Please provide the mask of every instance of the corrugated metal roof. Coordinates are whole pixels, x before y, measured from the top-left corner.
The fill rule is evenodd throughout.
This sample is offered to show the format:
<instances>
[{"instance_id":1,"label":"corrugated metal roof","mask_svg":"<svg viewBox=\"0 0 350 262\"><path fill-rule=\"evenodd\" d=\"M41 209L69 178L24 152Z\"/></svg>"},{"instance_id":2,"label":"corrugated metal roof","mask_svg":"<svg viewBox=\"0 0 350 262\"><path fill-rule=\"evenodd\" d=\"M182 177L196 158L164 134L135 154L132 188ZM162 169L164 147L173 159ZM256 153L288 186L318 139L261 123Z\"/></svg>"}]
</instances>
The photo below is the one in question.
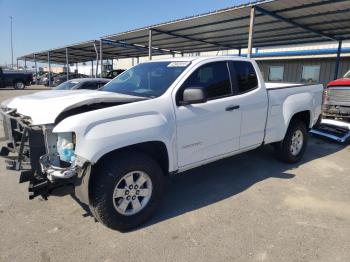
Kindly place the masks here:
<instances>
[{"instance_id":1,"label":"corrugated metal roof","mask_svg":"<svg viewBox=\"0 0 350 262\"><path fill-rule=\"evenodd\" d=\"M255 22L254 47L261 47L323 42L332 40L350 39L350 0L265 0L220 10L213 12L146 27L103 37L103 59L148 56L148 42L149 30L152 29L152 43L154 55L168 53L169 51L181 53L247 48L250 6L257 6ZM47 54L50 50L51 62L65 63L65 47L69 48L69 62L82 62L96 59L96 53L93 45L95 40L36 53L37 60L47 61ZM33 60L35 54L31 54L18 58L22 59Z\"/></svg>"}]
</instances>

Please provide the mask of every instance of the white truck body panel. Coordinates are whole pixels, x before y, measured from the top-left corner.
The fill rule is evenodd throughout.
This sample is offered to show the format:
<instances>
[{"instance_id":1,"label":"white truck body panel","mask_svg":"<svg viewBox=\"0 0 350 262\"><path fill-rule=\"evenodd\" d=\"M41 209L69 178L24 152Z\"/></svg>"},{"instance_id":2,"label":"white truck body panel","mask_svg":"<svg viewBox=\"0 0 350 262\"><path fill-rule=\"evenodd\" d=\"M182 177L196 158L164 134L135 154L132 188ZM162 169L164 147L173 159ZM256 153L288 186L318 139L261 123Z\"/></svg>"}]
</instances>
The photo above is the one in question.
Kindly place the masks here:
<instances>
[{"instance_id":1,"label":"white truck body panel","mask_svg":"<svg viewBox=\"0 0 350 262\"><path fill-rule=\"evenodd\" d=\"M122 94L92 90L85 90L57 90L43 91L24 96L16 97L13 99L4 101L2 104L3 107L16 108L16 111L20 114L31 117L33 125L42 125L53 124L59 114L72 108L78 107L82 105L96 104L101 102L106 103L111 103L132 98L133 99L141 99L138 98Z\"/></svg>"},{"instance_id":2,"label":"white truck body panel","mask_svg":"<svg viewBox=\"0 0 350 262\"><path fill-rule=\"evenodd\" d=\"M152 141L159 141L164 143L167 147L169 158L169 168L172 170L176 169L176 159L173 148L174 148L173 141L175 141L175 132L174 128L176 125L172 109L168 101L160 98L110 107L98 110L75 115L67 118L60 122L53 130L53 132L75 132L77 141L76 154L94 163L98 161L103 155L116 149L140 143ZM154 109L156 103L158 109Z\"/></svg>"},{"instance_id":3,"label":"white truck body panel","mask_svg":"<svg viewBox=\"0 0 350 262\"><path fill-rule=\"evenodd\" d=\"M53 133L68 132L74 132L76 136L76 143L75 154L94 164L104 155L114 150L144 142L157 141L164 143L167 149L169 162L169 172L186 170L225 157L249 150L257 147L264 143L272 143L283 140L290 121L294 114L303 111L309 111L311 116L310 127L315 123L321 111L322 85L303 85L295 87L289 87L296 84L279 83L275 84L265 84L257 64L252 60L239 57L220 57L203 58L184 58L168 59L163 61L191 61L191 65L179 76L163 95L156 98L113 106L70 116L58 123L53 129ZM259 85L256 89L246 93L209 101L205 103L182 106L176 105L175 98L176 92L191 73L202 65L210 62L231 61L248 61L252 63L256 71ZM121 95L108 92L94 91L66 91L62 92L48 91L17 98L2 105L8 108L16 108L19 113L31 117L34 124L41 125L52 124L61 112L87 103L104 102L118 102ZM228 112L224 108L234 105L239 105L239 109ZM132 98L125 95L125 99Z\"/></svg>"},{"instance_id":4,"label":"white truck body panel","mask_svg":"<svg viewBox=\"0 0 350 262\"><path fill-rule=\"evenodd\" d=\"M186 169L201 163L206 163L221 156L232 155L248 148L261 145L263 140L266 121L267 109L267 97L265 87L263 81L259 81L259 87L251 92L219 99L211 100L202 104L195 104L187 106L178 106L174 105L177 125L177 142L178 162L179 168ZM177 91L190 74L199 67L209 62L226 61L221 57L216 57L209 60L199 61L183 78L179 83L173 92L173 102L175 99L175 95ZM241 109L228 112L225 111L225 107L239 105ZM254 61L253 65L258 73L258 79L262 79L258 67ZM235 60L246 61L244 58L235 58ZM230 58L225 59L230 61Z\"/></svg>"}]
</instances>

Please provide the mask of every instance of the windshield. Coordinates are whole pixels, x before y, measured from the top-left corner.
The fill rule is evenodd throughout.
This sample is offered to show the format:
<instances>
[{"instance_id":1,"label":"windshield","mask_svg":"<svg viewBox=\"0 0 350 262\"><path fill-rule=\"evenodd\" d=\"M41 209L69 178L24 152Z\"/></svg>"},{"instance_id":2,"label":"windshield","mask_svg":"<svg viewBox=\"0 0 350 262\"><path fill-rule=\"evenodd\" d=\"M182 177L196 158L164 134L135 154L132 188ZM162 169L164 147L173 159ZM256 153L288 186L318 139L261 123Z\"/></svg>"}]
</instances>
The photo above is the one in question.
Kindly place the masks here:
<instances>
[{"instance_id":1,"label":"windshield","mask_svg":"<svg viewBox=\"0 0 350 262\"><path fill-rule=\"evenodd\" d=\"M78 84L78 82L74 81L67 81L65 82L64 82L61 84L53 88L53 90L69 90L73 88L74 86Z\"/></svg>"},{"instance_id":2,"label":"windshield","mask_svg":"<svg viewBox=\"0 0 350 262\"><path fill-rule=\"evenodd\" d=\"M125 94L130 95L154 98L163 94L184 70L186 69L190 62L154 62L139 64L124 72L111 81L99 90Z\"/></svg>"},{"instance_id":3,"label":"windshield","mask_svg":"<svg viewBox=\"0 0 350 262\"><path fill-rule=\"evenodd\" d=\"M350 69L344 76L344 78L350 78Z\"/></svg>"}]
</instances>

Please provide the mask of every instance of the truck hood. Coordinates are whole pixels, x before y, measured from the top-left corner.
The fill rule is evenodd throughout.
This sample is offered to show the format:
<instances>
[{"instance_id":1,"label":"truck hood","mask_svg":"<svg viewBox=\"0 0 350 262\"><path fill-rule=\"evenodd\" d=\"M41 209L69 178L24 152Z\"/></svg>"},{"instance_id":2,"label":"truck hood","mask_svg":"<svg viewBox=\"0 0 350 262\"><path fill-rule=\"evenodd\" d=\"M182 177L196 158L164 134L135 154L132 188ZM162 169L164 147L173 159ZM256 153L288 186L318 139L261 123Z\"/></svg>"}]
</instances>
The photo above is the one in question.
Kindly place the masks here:
<instances>
[{"instance_id":1,"label":"truck hood","mask_svg":"<svg viewBox=\"0 0 350 262\"><path fill-rule=\"evenodd\" d=\"M51 124L55 122L55 120L61 113L71 109L94 104L105 104L106 106L122 104L145 100L148 98L127 95L116 93L102 91L88 90L52 90L50 91L44 91L24 96L18 97L4 101L1 105L1 108L16 109L17 113L31 118L33 125Z\"/></svg>"},{"instance_id":2,"label":"truck hood","mask_svg":"<svg viewBox=\"0 0 350 262\"><path fill-rule=\"evenodd\" d=\"M332 81L328 83L328 87L335 86L350 86L350 78L343 78L339 79Z\"/></svg>"}]
</instances>

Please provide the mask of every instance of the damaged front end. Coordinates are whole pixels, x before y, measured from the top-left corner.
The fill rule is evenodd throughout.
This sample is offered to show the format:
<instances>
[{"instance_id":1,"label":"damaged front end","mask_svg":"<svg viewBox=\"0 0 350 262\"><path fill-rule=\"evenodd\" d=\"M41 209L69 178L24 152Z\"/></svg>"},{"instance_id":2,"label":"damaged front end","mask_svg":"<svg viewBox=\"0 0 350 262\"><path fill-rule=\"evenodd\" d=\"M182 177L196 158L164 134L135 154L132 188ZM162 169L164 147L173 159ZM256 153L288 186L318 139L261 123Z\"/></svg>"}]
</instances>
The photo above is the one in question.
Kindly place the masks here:
<instances>
[{"instance_id":1,"label":"damaged front end","mask_svg":"<svg viewBox=\"0 0 350 262\"><path fill-rule=\"evenodd\" d=\"M75 137L74 133L53 133L53 125L32 125L30 118L17 113L15 109L1 108L1 114L3 117L3 122L5 137L7 142L6 146L2 147L0 154L6 158L7 169L21 171L19 183L29 182L29 199L33 199L37 196L42 196L45 200L50 195L55 194L57 189L65 189L60 192L71 193L76 184L77 178L82 176L89 166L89 162L79 157L74 154L75 142Z\"/></svg>"}]
</instances>

